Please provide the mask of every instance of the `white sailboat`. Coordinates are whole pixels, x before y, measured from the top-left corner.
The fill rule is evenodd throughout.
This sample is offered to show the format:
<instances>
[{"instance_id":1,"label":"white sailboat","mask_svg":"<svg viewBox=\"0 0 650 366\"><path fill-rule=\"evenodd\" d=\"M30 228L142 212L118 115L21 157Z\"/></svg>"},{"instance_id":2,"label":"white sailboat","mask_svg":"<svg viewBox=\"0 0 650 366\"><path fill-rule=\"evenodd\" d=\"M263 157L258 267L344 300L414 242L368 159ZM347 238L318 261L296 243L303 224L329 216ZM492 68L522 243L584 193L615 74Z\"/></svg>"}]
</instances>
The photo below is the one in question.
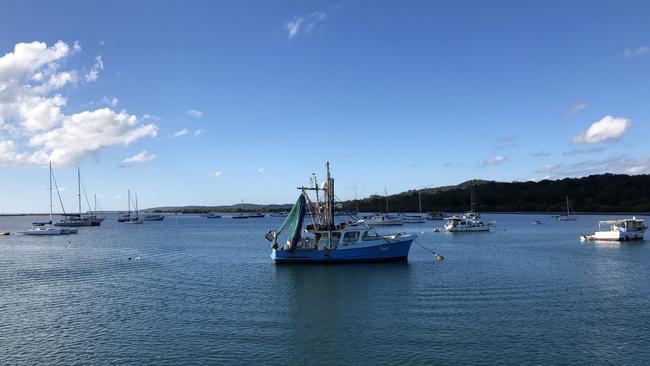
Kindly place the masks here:
<instances>
[{"instance_id":1,"label":"white sailboat","mask_svg":"<svg viewBox=\"0 0 650 366\"><path fill-rule=\"evenodd\" d=\"M373 216L367 221L365 223L370 226L394 226L403 225L403 220L400 216L392 215L389 212L387 192L386 187L385 189L386 210L386 214L377 214Z\"/></svg>"},{"instance_id":2,"label":"white sailboat","mask_svg":"<svg viewBox=\"0 0 650 366\"><path fill-rule=\"evenodd\" d=\"M49 196L50 200L49 209L50 207L49 216L49 223L45 224L40 223L29 230L19 232L20 234L27 235L60 235L77 234L77 229L73 228L68 228L56 227L51 225L53 218L53 208L52 189L53 171L52 173L51 161L49 164ZM57 195L58 193L58 187L57 189Z\"/></svg>"},{"instance_id":3,"label":"white sailboat","mask_svg":"<svg viewBox=\"0 0 650 366\"><path fill-rule=\"evenodd\" d=\"M102 219L98 218L94 215L86 216L82 215L81 190L81 182L80 169L81 168L77 167L78 193L78 214L73 214L65 215L64 219L54 224L56 226L71 227L94 226L100 226Z\"/></svg>"},{"instance_id":4,"label":"white sailboat","mask_svg":"<svg viewBox=\"0 0 650 366\"><path fill-rule=\"evenodd\" d=\"M566 215L559 215L557 218L558 221L574 221L576 220L576 216L575 212L570 204L568 196L566 196L566 205L567 211Z\"/></svg>"}]
</instances>

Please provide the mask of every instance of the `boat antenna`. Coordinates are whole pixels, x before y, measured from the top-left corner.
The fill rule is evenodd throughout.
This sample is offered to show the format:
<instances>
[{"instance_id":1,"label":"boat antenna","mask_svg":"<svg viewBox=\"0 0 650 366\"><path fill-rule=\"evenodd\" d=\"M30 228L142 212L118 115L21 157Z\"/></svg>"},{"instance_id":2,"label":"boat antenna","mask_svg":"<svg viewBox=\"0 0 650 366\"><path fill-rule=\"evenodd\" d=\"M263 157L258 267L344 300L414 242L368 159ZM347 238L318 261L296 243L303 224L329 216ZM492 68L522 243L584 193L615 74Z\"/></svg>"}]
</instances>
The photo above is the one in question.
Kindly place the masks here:
<instances>
[{"instance_id":1,"label":"boat antenna","mask_svg":"<svg viewBox=\"0 0 650 366\"><path fill-rule=\"evenodd\" d=\"M80 218L81 216L81 209L82 211L81 204L81 185L80 170L79 166L77 166L78 180L78 210Z\"/></svg>"}]
</instances>

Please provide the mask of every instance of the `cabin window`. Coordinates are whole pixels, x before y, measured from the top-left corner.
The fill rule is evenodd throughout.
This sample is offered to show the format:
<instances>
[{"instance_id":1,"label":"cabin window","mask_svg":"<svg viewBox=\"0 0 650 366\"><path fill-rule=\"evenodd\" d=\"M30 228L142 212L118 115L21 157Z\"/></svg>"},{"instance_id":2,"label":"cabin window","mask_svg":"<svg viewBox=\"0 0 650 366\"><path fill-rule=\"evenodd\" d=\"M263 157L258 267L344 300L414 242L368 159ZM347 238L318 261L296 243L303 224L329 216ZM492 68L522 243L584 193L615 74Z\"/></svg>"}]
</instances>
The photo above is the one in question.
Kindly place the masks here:
<instances>
[{"instance_id":1,"label":"cabin window","mask_svg":"<svg viewBox=\"0 0 650 366\"><path fill-rule=\"evenodd\" d=\"M359 236L359 232L357 231L349 231L351 232L347 232L344 234L343 241L345 243L352 243L358 241Z\"/></svg>"},{"instance_id":2,"label":"cabin window","mask_svg":"<svg viewBox=\"0 0 650 366\"><path fill-rule=\"evenodd\" d=\"M317 242L321 245L329 245L334 246L338 244L340 237L340 232L332 232L331 235L331 242L330 239L330 233L328 232L322 232L321 234L320 232L320 237Z\"/></svg>"},{"instance_id":3,"label":"cabin window","mask_svg":"<svg viewBox=\"0 0 650 366\"><path fill-rule=\"evenodd\" d=\"M368 241L377 240L381 238L376 234L376 233L368 231L367 231L363 233L362 238L363 241Z\"/></svg>"}]
</instances>

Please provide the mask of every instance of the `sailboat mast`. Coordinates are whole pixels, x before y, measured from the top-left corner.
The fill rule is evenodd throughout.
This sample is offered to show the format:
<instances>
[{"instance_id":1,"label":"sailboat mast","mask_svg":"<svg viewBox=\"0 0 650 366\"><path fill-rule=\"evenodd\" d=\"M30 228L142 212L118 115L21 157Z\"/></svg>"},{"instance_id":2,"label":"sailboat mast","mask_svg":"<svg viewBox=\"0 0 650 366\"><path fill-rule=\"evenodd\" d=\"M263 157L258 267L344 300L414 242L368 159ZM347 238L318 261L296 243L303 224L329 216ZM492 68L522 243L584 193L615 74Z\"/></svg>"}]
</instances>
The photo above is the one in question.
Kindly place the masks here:
<instances>
[{"instance_id":1,"label":"sailboat mast","mask_svg":"<svg viewBox=\"0 0 650 366\"><path fill-rule=\"evenodd\" d=\"M388 201L387 194L387 189L385 185L385 192L384 197L385 195L386 212L387 214L389 211Z\"/></svg>"},{"instance_id":2,"label":"sailboat mast","mask_svg":"<svg viewBox=\"0 0 650 366\"><path fill-rule=\"evenodd\" d=\"M422 191L418 190L418 194L419 206L419 212L422 213L422 205L421 196L421 192Z\"/></svg>"},{"instance_id":3,"label":"sailboat mast","mask_svg":"<svg viewBox=\"0 0 650 366\"><path fill-rule=\"evenodd\" d=\"M94 212L92 213L96 213L97 211L97 198L95 193L94 196Z\"/></svg>"},{"instance_id":4,"label":"sailboat mast","mask_svg":"<svg viewBox=\"0 0 650 366\"><path fill-rule=\"evenodd\" d=\"M51 160L49 163L49 200L50 198L49 207L49 219L51 225L52 223L53 208L52 193L52 175Z\"/></svg>"},{"instance_id":5,"label":"sailboat mast","mask_svg":"<svg viewBox=\"0 0 650 366\"><path fill-rule=\"evenodd\" d=\"M334 179L330 176L329 162L326 163L327 177L327 211L326 215L327 217L327 224L330 229L334 227Z\"/></svg>"},{"instance_id":6,"label":"sailboat mast","mask_svg":"<svg viewBox=\"0 0 650 366\"><path fill-rule=\"evenodd\" d=\"M130 190L128 190L128 213L129 219L130 221L131 213L131 207L130 194Z\"/></svg>"},{"instance_id":7,"label":"sailboat mast","mask_svg":"<svg viewBox=\"0 0 650 366\"><path fill-rule=\"evenodd\" d=\"M139 218L139 211L138 206L137 191L135 194L135 206L136 222Z\"/></svg>"},{"instance_id":8,"label":"sailboat mast","mask_svg":"<svg viewBox=\"0 0 650 366\"><path fill-rule=\"evenodd\" d=\"M80 217L82 212L81 203L81 192L80 173L80 169L81 168L77 167L78 175L78 210Z\"/></svg>"},{"instance_id":9,"label":"sailboat mast","mask_svg":"<svg viewBox=\"0 0 650 366\"><path fill-rule=\"evenodd\" d=\"M568 218L570 214L569 203L568 194L566 197L567 214L567 218Z\"/></svg>"}]
</instances>

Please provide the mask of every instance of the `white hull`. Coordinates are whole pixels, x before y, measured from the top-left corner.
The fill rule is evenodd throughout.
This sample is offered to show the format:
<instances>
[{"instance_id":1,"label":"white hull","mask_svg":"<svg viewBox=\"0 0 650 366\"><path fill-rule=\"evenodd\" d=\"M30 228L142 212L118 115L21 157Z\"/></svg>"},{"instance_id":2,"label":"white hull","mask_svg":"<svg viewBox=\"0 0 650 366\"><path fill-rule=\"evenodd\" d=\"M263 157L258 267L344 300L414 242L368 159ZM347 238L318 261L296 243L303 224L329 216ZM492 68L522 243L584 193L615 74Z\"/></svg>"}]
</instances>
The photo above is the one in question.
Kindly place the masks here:
<instances>
[{"instance_id":1,"label":"white hull","mask_svg":"<svg viewBox=\"0 0 650 366\"><path fill-rule=\"evenodd\" d=\"M39 236L64 235L77 234L77 229L73 229L54 227L39 227L26 231L18 232L24 235Z\"/></svg>"},{"instance_id":2,"label":"white hull","mask_svg":"<svg viewBox=\"0 0 650 366\"><path fill-rule=\"evenodd\" d=\"M373 222L371 221L367 221L366 224L370 226L390 226L403 225L403 221L400 219L388 219L386 220Z\"/></svg>"},{"instance_id":3,"label":"white hull","mask_svg":"<svg viewBox=\"0 0 650 366\"><path fill-rule=\"evenodd\" d=\"M490 230L488 226L469 226L461 227L457 226L445 225L445 231L450 232L485 232Z\"/></svg>"}]
</instances>

